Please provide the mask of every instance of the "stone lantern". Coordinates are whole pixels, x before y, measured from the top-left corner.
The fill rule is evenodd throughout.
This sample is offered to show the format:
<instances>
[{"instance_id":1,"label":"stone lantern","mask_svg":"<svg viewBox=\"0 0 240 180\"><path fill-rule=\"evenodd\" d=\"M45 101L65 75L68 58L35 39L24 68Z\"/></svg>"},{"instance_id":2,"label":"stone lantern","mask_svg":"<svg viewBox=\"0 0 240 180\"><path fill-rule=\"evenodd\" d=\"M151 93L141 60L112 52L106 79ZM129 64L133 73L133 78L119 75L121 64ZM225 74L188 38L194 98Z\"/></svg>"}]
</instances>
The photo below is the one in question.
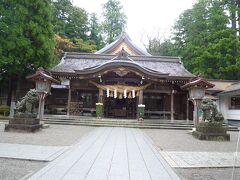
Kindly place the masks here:
<instances>
[{"instance_id":1,"label":"stone lantern","mask_svg":"<svg viewBox=\"0 0 240 180\"><path fill-rule=\"evenodd\" d=\"M60 82L52 77L50 73L46 71L42 68L40 66L36 72L36 73L27 77L27 79L35 82L36 91L39 98L39 108L38 112L40 121L41 121L43 116L44 104L45 98L49 93L51 88L51 84L54 83L55 83L59 84Z\"/></svg>"},{"instance_id":2,"label":"stone lantern","mask_svg":"<svg viewBox=\"0 0 240 180\"><path fill-rule=\"evenodd\" d=\"M205 91L206 89L214 87L214 84L211 83L204 79L200 77L194 77L190 82L186 84L181 87L183 89L185 89L189 91L189 100L193 102L194 106L194 118L193 116L194 124L195 129L196 127L199 122L199 106L202 100L205 95Z\"/></svg>"}]
</instances>

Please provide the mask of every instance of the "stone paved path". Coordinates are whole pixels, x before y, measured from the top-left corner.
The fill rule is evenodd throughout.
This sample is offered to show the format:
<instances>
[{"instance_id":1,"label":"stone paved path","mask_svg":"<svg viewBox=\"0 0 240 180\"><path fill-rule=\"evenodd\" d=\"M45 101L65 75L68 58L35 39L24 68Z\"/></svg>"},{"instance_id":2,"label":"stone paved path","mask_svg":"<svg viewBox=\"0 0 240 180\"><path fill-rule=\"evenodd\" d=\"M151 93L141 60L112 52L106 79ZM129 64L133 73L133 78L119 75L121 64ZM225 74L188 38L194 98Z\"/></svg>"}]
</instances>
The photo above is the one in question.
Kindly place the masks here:
<instances>
[{"instance_id":1,"label":"stone paved path","mask_svg":"<svg viewBox=\"0 0 240 180\"><path fill-rule=\"evenodd\" d=\"M146 180L150 179L155 180L180 179L162 157L144 134L139 129L117 128L106 128L102 127L95 130L86 137L81 140L75 145L45 167L30 177L25 177L28 179L67 179L72 180L76 179L81 180L81 179L94 180L105 180L109 179L116 180Z\"/></svg>"},{"instance_id":2,"label":"stone paved path","mask_svg":"<svg viewBox=\"0 0 240 180\"><path fill-rule=\"evenodd\" d=\"M236 154L235 153L223 152L186 152L166 151L161 151L160 153L171 166L172 167L184 168L209 167L233 167L235 161L235 167L240 167L240 153Z\"/></svg>"},{"instance_id":3,"label":"stone paved path","mask_svg":"<svg viewBox=\"0 0 240 180\"><path fill-rule=\"evenodd\" d=\"M56 147L58 146L44 146L34 145L16 144L0 143L0 157L3 158L22 159L27 160L46 161L51 161L53 160L60 155L66 150L69 148L66 146Z\"/></svg>"}]
</instances>

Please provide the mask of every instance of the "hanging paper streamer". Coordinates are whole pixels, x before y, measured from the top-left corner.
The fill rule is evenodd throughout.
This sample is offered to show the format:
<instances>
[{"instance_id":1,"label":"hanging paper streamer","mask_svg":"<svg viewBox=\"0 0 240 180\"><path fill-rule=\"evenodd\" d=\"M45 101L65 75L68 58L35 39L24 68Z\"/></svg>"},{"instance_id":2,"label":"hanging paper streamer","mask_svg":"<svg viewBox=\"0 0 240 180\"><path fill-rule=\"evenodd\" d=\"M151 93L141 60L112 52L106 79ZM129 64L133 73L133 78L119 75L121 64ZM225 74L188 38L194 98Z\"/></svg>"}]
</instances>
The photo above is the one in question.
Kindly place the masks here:
<instances>
[{"instance_id":1,"label":"hanging paper streamer","mask_svg":"<svg viewBox=\"0 0 240 180\"><path fill-rule=\"evenodd\" d=\"M132 90L132 98L135 98L135 90Z\"/></svg>"},{"instance_id":2,"label":"hanging paper streamer","mask_svg":"<svg viewBox=\"0 0 240 180\"><path fill-rule=\"evenodd\" d=\"M114 93L114 98L117 98L117 90L115 88Z\"/></svg>"},{"instance_id":3,"label":"hanging paper streamer","mask_svg":"<svg viewBox=\"0 0 240 180\"><path fill-rule=\"evenodd\" d=\"M110 91L111 90L107 89L107 97L109 97L110 93Z\"/></svg>"},{"instance_id":4,"label":"hanging paper streamer","mask_svg":"<svg viewBox=\"0 0 240 180\"><path fill-rule=\"evenodd\" d=\"M127 90L125 88L124 93L124 98L127 98Z\"/></svg>"}]
</instances>

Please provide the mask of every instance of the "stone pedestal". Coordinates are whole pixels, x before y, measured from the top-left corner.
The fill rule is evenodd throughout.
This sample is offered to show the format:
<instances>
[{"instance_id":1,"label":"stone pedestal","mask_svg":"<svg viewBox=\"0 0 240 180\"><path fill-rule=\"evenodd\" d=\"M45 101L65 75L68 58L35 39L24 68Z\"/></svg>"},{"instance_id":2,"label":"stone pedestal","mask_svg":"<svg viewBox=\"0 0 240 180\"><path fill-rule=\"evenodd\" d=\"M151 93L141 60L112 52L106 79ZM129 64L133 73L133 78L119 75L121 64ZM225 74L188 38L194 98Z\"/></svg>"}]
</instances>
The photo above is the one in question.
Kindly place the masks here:
<instances>
[{"instance_id":1,"label":"stone pedestal","mask_svg":"<svg viewBox=\"0 0 240 180\"><path fill-rule=\"evenodd\" d=\"M227 134L226 127L216 127L204 126L198 125L196 129L196 131L193 131L193 135L198 139L203 140L207 140L224 141L230 141L230 134Z\"/></svg>"},{"instance_id":2,"label":"stone pedestal","mask_svg":"<svg viewBox=\"0 0 240 180\"><path fill-rule=\"evenodd\" d=\"M197 139L202 140L206 140L221 141L230 141L230 134L224 133L206 133L197 131L193 131L193 134Z\"/></svg>"},{"instance_id":3,"label":"stone pedestal","mask_svg":"<svg viewBox=\"0 0 240 180\"><path fill-rule=\"evenodd\" d=\"M40 120L36 118L28 117L15 117L9 120L9 124L6 124L5 127L5 131L17 130L29 132L34 132L40 129L42 125L40 124Z\"/></svg>"}]
</instances>

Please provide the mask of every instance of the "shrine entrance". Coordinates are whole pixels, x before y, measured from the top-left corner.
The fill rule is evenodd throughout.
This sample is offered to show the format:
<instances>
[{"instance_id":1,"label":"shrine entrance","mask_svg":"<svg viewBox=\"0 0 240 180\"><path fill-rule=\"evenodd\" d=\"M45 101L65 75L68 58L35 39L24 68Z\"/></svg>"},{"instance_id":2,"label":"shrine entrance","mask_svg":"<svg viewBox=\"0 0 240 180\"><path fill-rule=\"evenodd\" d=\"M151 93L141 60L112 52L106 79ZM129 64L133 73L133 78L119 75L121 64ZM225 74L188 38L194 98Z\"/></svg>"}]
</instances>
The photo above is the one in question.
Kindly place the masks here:
<instances>
[{"instance_id":1,"label":"shrine entrance","mask_svg":"<svg viewBox=\"0 0 240 180\"><path fill-rule=\"evenodd\" d=\"M118 98L108 97L110 98L105 97L104 100L104 105L105 117L116 118L136 118L136 108L137 104L136 102L136 98Z\"/></svg>"}]
</instances>

